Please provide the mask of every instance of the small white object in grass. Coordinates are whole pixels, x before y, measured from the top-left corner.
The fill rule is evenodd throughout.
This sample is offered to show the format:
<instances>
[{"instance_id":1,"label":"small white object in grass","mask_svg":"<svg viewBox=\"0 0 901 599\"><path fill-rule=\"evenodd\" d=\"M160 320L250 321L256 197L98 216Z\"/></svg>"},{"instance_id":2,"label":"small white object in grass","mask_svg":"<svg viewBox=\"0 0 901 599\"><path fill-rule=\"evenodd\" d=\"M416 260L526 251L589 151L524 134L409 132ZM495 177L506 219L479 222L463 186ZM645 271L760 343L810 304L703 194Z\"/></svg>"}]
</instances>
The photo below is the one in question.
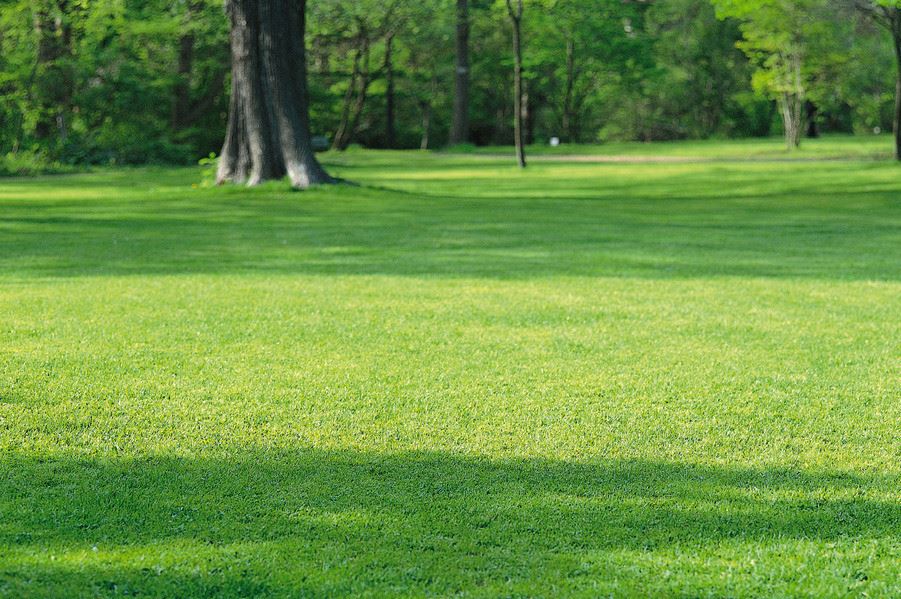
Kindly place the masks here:
<instances>
[{"instance_id":1,"label":"small white object in grass","mask_svg":"<svg viewBox=\"0 0 901 599\"><path fill-rule=\"evenodd\" d=\"M557 137L551 137L550 140L550 145L553 147L558 147L560 144L560 139Z\"/></svg>"},{"instance_id":2,"label":"small white object in grass","mask_svg":"<svg viewBox=\"0 0 901 599\"><path fill-rule=\"evenodd\" d=\"M873 133L877 135L881 134L882 130L881 131L881 127L877 126L873 128Z\"/></svg>"}]
</instances>

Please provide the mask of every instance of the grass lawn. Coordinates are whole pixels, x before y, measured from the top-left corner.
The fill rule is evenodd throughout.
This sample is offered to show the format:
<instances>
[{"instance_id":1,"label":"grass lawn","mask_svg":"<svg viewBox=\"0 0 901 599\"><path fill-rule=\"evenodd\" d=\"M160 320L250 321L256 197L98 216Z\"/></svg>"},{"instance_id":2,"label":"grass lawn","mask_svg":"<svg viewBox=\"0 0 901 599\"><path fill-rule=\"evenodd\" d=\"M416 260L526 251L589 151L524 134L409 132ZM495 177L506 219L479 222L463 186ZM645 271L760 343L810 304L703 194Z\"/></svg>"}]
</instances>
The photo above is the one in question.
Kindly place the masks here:
<instances>
[{"instance_id":1,"label":"grass lawn","mask_svg":"<svg viewBox=\"0 0 901 599\"><path fill-rule=\"evenodd\" d=\"M687 144L719 162L603 164L537 161L524 173L494 156L358 151L323 157L332 172L359 184L296 193L281 183L256 188L192 188L202 177L198 169L122 170L0 181L0 597L162 596L787 597L899 597L901 585L901 168L841 141L853 158L842 160L813 144L809 161L784 161L778 139L753 160L741 161L733 143ZM666 155L679 147L644 145L638 155Z\"/></svg>"}]
</instances>

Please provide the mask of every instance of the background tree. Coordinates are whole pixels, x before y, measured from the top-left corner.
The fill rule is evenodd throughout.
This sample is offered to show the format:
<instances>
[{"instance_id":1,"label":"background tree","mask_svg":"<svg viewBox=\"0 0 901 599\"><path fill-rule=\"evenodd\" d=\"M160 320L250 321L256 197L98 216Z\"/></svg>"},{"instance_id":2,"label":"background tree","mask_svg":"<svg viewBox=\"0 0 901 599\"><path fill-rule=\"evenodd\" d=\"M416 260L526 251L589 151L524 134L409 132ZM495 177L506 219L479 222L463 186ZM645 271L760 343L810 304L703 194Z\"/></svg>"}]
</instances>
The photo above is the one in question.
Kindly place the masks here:
<instances>
[{"instance_id":1,"label":"background tree","mask_svg":"<svg viewBox=\"0 0 901 599\"><path fill-rule=\"evenodd\" d=\"M526 110L526 101L523 89L522 26L522 20L524 12L523 0L505 0L507 11L510 21L512 32L513 62L513 95L514 117L514 143L518 165L522 168L526 167L524 129L524 117Z\"/></svg>"},{"instance_id":2,"label":"background tree","mask_svg":"<svg viewBox=\"0 0 901 599\"><path fill-rule=\"evenodd\" d=\"M898 10L897 0L715 0L720 19L709 0L669 0L662 2L575 0L529 0L521 25L521 103L510 102L516 68L511 68L510 16L505 0L468 0L468 140L478 145L515 143L516 106L520 108L523 143L545 143L553 136L572 143L693 138L765 136L805 119L820 131L871 134L896 128L897 46L884 30ZM73 163L190 163L222 148L230 100L229 23L218 0L0 0L0 153ZM308 87L311 132L344 149L353 143L368 147L433 148L452 142L456 81L458 26L455 0L319 0L309 4L305 44L310 63ZM800 85L785 74L795 57L801 57ZM794 88L803 91L802 102L791 102Z\"/></svg>"},{"instance_id":3,"label":"background tree","mask_svg":"<svg viewBox=\"0 0 901 599\"><path fill-rule=\"evenodd\" d=\"M468 141L469 133L469 86L470 72L469 41L470 29L469 4L468 0L456 0L455 57L454 95L452 125L449 141L450 144L459 144Z\"/></svg>"},{"instance_id":4,"label":"background tree","mask_svg":"<svg viewBox=\"0 0 901 599\"><path fill-rule=\"evenodd\" d=\"M772 96L776 100L782 120L785 142L790 149L800 145L805 115L805 107L809 86L809 72L804 62L810 57L811 25L815 23L815 12L821 0L713 0L721 17L734 17L741 20L740 28L744 38L739 44L757 68L752 78L757 89Z\"/></svg>"},{"instance_id":5,"label":"background tree","mask_svg":"<svg viewBox=\"0 0 901 599\"><path fill-rule=\"evenodd\" d=\"M855 6L865 14L887 30L890 34L894 50L896 74L895 79L895 102L893 120L893 128L895 139L895 158L901 162L901 0L855 0Z\"/></svg>"}]
</instances>

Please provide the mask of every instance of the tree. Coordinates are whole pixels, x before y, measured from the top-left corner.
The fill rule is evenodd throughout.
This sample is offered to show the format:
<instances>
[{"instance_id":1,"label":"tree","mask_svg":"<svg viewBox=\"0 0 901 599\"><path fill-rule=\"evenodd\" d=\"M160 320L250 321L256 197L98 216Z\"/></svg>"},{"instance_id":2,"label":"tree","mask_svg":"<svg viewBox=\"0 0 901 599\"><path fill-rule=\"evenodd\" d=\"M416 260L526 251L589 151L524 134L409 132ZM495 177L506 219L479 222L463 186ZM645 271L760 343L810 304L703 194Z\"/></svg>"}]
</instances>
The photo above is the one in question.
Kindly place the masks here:
<instances>
[{"instance_id":1,"label":"tree","mask_svg":"<svg viewBox=\"0 0 901 599\"><path fill-rule=\"evenodd\" d=\"M523 76L522 41L521 36L523 11L523 0L506 0L506 6L512 28L512 34L514 65L514 81L513 85L514 105L514 139L517 161L521 169L526 167L526 161L524 143L524 126L525 100L523 90Z\"/></svg>"},{"instance_id":2,"label":"tree","mask_svg":"<svg viewBox=\"0 0 901 599\"><path fill-rule=\"evenodd\" d=\"M311 143L307 99L306 67L304 37L306 0L227 0L226 9L231 23L232 88L226 137L217 173L217 181L254 184L288 175L293 187L304 188L317 184L333 182L315 158Z\"/></svg>"},{"instance_id":3,"label":"tree","mask_svg":"<svg viewBox=\"0 0 901 599\"><path fill-rule=\"evenodd\" d=\"M866 14L888 30L892 38L896 62L895 107L894 111L893 126L895 141L895 158L901 162L901 0L855 0L855 5Z\"/></svg>"},{"instance_id":4,"label":"tree","mask_svg":"<svg viewBox=\"0 0 901 599\"><path fill-rule=\"evenodd\" d=\"M746 56L735 45L743 38L735 19L718 19L713 7L708 0L669 0L652 4L647 13L647 28L653 40L653 68L645 76L645 91L652 97L659 127L669 126L670 130L657 133L677 137L702 138L730 132L737 126L747 125L736 120L743 115L735 96L742 94L752 98L751 75ZM765 97L751 101L764 106L771 105ZM765 119L766 130L755 133L767 135L771 119Z\"/></svg>"},{"instance_id":5,"label":"tree","mask_svg":"<svg viewBox=\"0 0 901 599\"><path fill-rule=\"evenodd\" d=\"M452 124L449 141L452 145L466 142L469 138L469 88L470 74L469 41L470 29L468 0L457 0L456 7L456 34L455 57L456 61Z\"/></svg>"},{"instance_id":6,"label":"tree","mask_svg":"<svg viewBox=\"0 0 901 599\"><path fill-rule=\"evenodd\" d=\"M70 128L70 116L74 91L74 77L72 65L73 44L72 15L73 8L67 0L41 0L34 3L34 30L37 43L34 84L32 92L39 105L38 116L35 126L35 133L38 138L46 140L55 134L60 142L65 142Z\"/></svg>"},{"instance_id":7,"label":"tree","mask_svg":"<svg viewBox=\"0 0 901 599\"><path fill-rule=\"evenodd\" d=\"M783 123L784 136L788 149L797 148L800 144L805 114L804 109L808 87L808 75L804 64L808 50L810 24L815 22L814 10L821 0L713 0L720 18L733 17L741 19L741 29L744 39L739 45L757 67L753 80L756 88L776 100Z\"/></svg>"},{"instance_id":8,"label":"tree","mask_svg":"<svg viewBox=\"0 0 901 599\"><path fill-rule=\"evenodd\" d=\"M173 137L179 141L191 138L205 128L205 123L199 123L204 116L215 114L215 109L226 94L225 84L228 70L223 50L227 50L227 45L220 43L221 0L188 0L176 18L178 33L176 52L176 71L173 90L171 122ZM215 142L221 142L221 134ZM211 24L215 29L210 31Z\"/></svg>"}]
</instances>

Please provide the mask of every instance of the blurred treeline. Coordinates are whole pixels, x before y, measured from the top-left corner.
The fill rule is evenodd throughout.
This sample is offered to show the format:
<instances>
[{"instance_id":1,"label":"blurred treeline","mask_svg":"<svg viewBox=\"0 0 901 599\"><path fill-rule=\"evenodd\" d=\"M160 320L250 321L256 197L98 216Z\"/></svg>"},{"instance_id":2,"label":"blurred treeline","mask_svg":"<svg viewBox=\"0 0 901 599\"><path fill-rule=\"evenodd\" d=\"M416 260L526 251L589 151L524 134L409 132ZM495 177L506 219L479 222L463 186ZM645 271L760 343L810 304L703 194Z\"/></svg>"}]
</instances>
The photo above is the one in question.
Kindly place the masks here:
<instances>
[{"instance_id":1,"label":"blurred treeline","mask_svg":"<svg viewBox=\"0 0 901 599\"><path fill-rule=\"evenodd\" d=\"M221 0L4 0L0 4L0 152L31 154L64 163L188 162L221 149L229 94L228 24ZM523 19L527 141L543 143L555 136L566 142L591 142L778 135L783 130L777 103L765 86L765 61L741 46L742 23L717 14L710 0L527 0ZM402 148L439 147L447 144L454 96L456 0L308 0L307 40L313 131L338 144ZM812 125L810 133L890 131L892 127L895 68L891 39L859 13L838 2L822 1L823 10L809 12L811 40L803 61L805 109ZM475 144L512 143L512 76L509 22L502 0L470 0L470 141Z\"/></svg>"}]
</instances>

